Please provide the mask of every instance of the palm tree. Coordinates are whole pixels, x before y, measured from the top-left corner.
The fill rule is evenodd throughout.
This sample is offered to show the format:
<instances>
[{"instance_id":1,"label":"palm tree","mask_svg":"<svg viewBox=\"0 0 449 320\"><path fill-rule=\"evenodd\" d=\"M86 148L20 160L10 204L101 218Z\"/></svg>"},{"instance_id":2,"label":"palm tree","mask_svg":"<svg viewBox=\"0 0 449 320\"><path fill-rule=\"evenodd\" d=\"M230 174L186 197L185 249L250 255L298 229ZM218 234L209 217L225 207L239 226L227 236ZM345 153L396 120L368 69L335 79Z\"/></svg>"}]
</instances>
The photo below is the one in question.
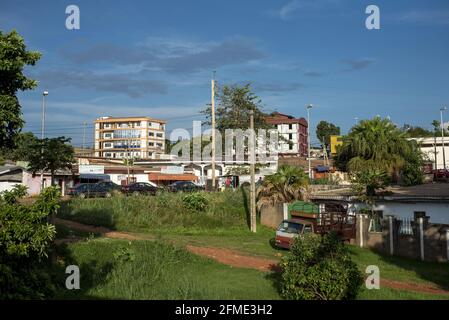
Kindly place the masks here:
<instances>
[{"instance_id":1,"label":"palm tree","mask_svg":"<svg viewBox=\"0 0 449 320\"><path fill-rule=\"evenodd\" d=\"M406 133L400 130L389 120L376 117L372 119L360 121L357 125L353 127L340 148L338 153L336 162L341 169L351 172L356 172L362 170L382 170L386 172L396 179L407 160L408 156L416 150L416 146L411 142L406 139Z\"/></svg>"},{"instance_id":2,"label":"palm tree","mask_svg":"<svg viewBox=\"0 0 449 320\"><path fill-rule=\"evenodd\" d=\"M303 199L305 197L309 180L308 176L302 168L285 165L281 165L276 173L265 177L262 185L257 189L257 204L259 209L265 204L273 204L277 202L284 203L288 203L294 200Z\"/></svg>"}]
</instances>

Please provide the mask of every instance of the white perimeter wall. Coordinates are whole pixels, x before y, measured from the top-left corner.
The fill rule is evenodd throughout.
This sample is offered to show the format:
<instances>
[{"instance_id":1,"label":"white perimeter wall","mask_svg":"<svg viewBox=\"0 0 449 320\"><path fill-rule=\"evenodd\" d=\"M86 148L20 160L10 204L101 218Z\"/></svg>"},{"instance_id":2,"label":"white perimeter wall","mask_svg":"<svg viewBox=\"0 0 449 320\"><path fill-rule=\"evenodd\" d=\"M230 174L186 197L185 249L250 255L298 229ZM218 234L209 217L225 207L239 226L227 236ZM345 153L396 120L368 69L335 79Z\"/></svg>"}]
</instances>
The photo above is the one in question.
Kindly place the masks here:
<instances>
[{"instance_id":1,"label":"white perimeter wall","mask_svg":"<svg viewBox=\"0 0 449 320\"><path fill-rule=\"evenodd\" d=\"M430 223L436 223L449 224L449 203L430 203L422 202L410 203L388 202L377 202L374 210L383 210L383 216L389 215L393 215L399 218L407 218L414 219L414 211L422 211L426 212L426 216L430 216ZM359 203L350 205L349 212L354 213L354 209L358 210L366 206Z\"/></svg>"}]
</instances>

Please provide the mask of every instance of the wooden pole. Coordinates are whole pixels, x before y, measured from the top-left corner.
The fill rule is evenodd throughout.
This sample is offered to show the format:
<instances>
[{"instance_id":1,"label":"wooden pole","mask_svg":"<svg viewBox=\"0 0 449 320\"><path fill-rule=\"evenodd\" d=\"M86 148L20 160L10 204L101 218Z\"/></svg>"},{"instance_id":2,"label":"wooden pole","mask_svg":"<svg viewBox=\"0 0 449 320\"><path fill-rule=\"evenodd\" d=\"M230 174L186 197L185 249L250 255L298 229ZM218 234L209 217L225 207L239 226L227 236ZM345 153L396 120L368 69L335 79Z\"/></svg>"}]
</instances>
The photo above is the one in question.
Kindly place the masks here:
<instances>
[{"instance_id":1,"label":"wooden pole","mask_svg":"<svg viewBox=\"0 0 449 320\"><path fill-rule=\"evenodd\" d=\"M252 109L250 112L250 140L248 144L249 149L250 163L250 173L251 177L250 192L250 219L251 231L255 233L257 231L256 214L256 205L255 174L255 145L254 122L254 113Z\"/></svg>"},{"instance_id":2,"label":"wooden pole","mask_svg":"<svg viewBox=\"0 0 449 320\"><path fill-rule=\"evenodd\" d=\"M215 163L215 156L216 158L215 149L216 141L215 132L215 79L211 79L211 115L212 135L211 133L212 139L211 158L212 182L212 190L216 190Z\"/></svg>"}]
</instances>

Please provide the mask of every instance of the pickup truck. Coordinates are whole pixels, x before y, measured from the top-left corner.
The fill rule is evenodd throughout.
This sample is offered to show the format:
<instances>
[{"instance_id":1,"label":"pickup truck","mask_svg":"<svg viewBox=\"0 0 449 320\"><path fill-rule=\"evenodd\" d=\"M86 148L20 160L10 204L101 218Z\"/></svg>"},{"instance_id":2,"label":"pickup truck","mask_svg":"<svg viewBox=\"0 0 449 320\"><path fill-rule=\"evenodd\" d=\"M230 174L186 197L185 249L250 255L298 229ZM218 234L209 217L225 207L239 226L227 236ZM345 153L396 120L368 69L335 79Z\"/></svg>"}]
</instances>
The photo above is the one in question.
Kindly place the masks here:
<instances>
[{"instance_id":1,"label":"pickup truck","mask_svg":"<svg viewBox=\"0 0 449 320\"><path fill-rule=\"evenodd\" d=\"M306 233L311 233L315 232L313 223L309 221L302 219L293 218L289 219L283 220L277 229L276 232L275 242L277 247L283 248L285 249L289 249L294 239L299 236Z\"/></svg>"}]
</instances>

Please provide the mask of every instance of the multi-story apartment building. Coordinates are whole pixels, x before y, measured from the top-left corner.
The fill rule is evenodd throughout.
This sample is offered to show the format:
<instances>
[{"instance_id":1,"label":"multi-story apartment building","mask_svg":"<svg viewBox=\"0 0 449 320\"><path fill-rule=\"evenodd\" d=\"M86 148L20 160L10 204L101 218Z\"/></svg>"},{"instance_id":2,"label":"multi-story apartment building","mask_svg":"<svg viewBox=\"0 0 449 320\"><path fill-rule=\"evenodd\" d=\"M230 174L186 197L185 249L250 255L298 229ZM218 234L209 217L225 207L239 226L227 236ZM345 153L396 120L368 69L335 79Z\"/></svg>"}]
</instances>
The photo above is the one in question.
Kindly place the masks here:
<instances>
[{"instance_id":1,"label":"multi-story apartment building","mask_svg":"<svg viewBox=\"0 0 449 320\"><path fill-rule=\"evenodd\" d=\"M95 120L95 156L107 158L125 158L150 159L155 159L157 155L164 154L165 146L165 121L155 119L148 117L102 117Z\"/></svg>"},{"instance_id":2,"label":"multi-story apartment building","mask_svg":"<svg viewBox=\"0 0 449 320\"><path fill-rule=\"evenodd\" d=\"M296 118L292 116L279 113L280 112L274 112L265 118L267 123L276 126L281 138L282 135L283 139L279 138L279 156L295 156L306 157L308 152L307 130L308 124L304 118Z\"/></svg>"}]
</instances>

